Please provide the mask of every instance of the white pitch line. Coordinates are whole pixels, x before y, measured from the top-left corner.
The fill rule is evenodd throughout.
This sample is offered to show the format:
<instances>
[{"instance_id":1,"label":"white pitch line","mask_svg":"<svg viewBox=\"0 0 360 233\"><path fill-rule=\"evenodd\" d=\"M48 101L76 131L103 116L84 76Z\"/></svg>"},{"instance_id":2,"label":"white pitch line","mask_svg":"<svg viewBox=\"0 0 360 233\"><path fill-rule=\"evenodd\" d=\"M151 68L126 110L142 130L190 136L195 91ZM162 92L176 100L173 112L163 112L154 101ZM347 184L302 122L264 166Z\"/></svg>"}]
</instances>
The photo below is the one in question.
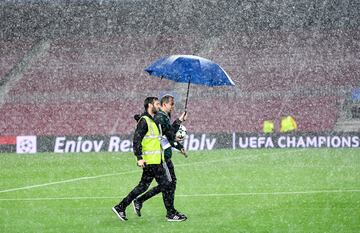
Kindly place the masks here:
<instances>
[{"instance_id":1,"label":"white pitch line","mask_svg":"<svg viewBox=\"0 0 360 233\"><path fill-rule=\"evenodd\" d=\"M75 182L83 180L86 180L112 176L130 174L139 172L139 170L134 170L132 171L106 174L95 176L85 177L81 177L65 180L59 181L40 184L21 187L8 189L4 190L0 190L0 193L6 193L16 191L42 187L59 184ZM197 165L197 164L202 165L208 163L213 163L232 160L243 159L243 157L232 157L234 158L229 158L214 160L207 160L199 162L189 163L180 164L175 167L182 167L186 166ZM274 153L263 153L263 155L290 153L289 151L286 151L282 152L278 151ZM302 151L305 149L301 149L297 150L292 150L291 152L297 152ZM250 155L252 154L248 154L248 156Z\"/></svg>"},{"instance_id":2,"label":"white pitch line","mask_svg":"<svg viewBox=\"0 0 360 233\"><path fill-rule=\"evenodd\" d=\"M99 178L111 176L120 175L130 174L134 173L138 173L140 171L129 171L127 172L113 173L95 176L82 177L65 180L53 182L46 183L35 185L26 186L22 187L15 188L4 190L0 190L0 193L5 193L14 191L23 190L41 187L59 184L68 183L74 182L82 180L86 180Z\"/></svg>"},{"instance_id":3,"label":"white pitch line","mask_svg":"<svg viewBox=\"0 0 360 233\"><path fill-rule=\"evenodd\" d=\"M278 192L259 192L239 193L231 193L215 194L217 193L211 194L195 194L185 195L187 194L181 195L175 195L178 197L209 197L214 196L212 197L237 196L248 196L267 195L289 195L308 194L328 193L335 193L354 192L360 192L360 189L354 189L350 190L316 190L302 191L298 191Z\"/></svg>"},{"instance_id":4,"label":"white pitch line","mask_svg":"<svg viewBox=\"0 0 360 233\"><path fill-rule=\"evenodd\" d=\"M250 196L273 195L294 195L313 194L336 193L349 193L360 192L360 189L352 189L350 190L320 190L298 191L276 192L251 192L245 193L247 192L241 193L222 193L188 194L179 194L175 197L222 197L245 196ZM102 197L46 197L40 198L42 197L36 198L6 198L0 199L0 201L36 201L59 200L80 200L103 199L118 199L122 196L113 197L115 196L106 196ZM158 195L154 197L162 197Z\"/></svg>"}]
</instances>

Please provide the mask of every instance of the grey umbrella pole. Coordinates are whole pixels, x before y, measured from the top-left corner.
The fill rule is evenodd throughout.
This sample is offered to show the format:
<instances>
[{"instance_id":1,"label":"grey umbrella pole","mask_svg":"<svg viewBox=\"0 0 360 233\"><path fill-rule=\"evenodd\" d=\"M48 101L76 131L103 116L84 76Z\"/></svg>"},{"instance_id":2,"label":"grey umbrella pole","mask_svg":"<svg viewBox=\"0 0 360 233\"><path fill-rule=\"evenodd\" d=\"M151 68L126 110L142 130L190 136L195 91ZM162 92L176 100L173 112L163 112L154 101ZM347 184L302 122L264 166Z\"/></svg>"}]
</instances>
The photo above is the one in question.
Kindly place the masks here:
<instances>
[{"instance_id":1,"label":"grey umbrella pole","mask_svg":"<svg viewBox=\"0 0 360 233\"><path fill-rule=\"evenodd\" d=\"M185 106L185 116L187 112L187 107L189 92L190 85L190 81L189 79L188 85L186 97Z\"/></svg>"}]
</instances>

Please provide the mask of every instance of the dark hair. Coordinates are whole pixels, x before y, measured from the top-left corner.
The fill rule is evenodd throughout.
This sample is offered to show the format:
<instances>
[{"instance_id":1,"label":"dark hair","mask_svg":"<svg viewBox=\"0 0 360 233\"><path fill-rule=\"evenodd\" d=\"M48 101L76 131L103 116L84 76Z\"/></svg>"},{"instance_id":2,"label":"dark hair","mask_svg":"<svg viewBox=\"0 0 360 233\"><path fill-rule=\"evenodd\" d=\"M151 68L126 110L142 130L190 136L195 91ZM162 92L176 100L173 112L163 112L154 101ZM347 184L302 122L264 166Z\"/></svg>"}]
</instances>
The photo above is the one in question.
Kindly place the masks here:
<instances>
[{"instance_id":1,"label":"dark hair","mask_svg":"<svg viewBox=\"0 0 360 233\"><path fill-rule=\"evenodd\" d=\"M159 99L156 97L147 97L144 101L144 105L145 111L147 111L149 104L153 104L154 102L155 101Z\"/></svg>"},{"instance_id":2,"label":"dark hair","mask_svg":"<svg viewBox=\"0 0 360 233\"><path fill-rule=\"evenodd\" d=\"M169 103L170 99L174 99L174 97L172 95L168 94L164 95L161 99L160 104L163 105L165 103Z\"/></svg>"}]
</instances>

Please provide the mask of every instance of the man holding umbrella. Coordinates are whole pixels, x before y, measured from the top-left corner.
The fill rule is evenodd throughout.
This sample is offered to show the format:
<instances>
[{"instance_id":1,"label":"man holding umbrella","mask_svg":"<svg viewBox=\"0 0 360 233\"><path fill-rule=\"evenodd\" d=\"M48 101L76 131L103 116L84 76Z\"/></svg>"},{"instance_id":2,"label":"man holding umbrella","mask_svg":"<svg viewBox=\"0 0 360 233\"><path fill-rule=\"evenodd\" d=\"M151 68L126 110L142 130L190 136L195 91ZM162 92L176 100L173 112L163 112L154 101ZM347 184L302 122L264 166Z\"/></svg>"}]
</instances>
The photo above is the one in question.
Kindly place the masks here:
<instances>
[{"instance_id":1,"label":"man holding umbrella","mask_svg":"<svg viewBox=\"0 0 360 233\"><path fill-rule=\"evenodd\" d=\"M234 85L234 83L224 70L217 64L207 59L201 57L190 55L172 55L158 59L145 69L150 75L171 80L178 82L188 83L185 105L185 111L184 118L186 114L190 85L191 83L200 85L213 86ZM145 135L149 133L149 128L148 126L144 132L144 127L139 127L140 124L144 125L145 124L150 125L148 121L144 122L144 120L140 118L135 134L140 131L143 132L140 137L136 138L134 135L134 151L138 158L138 165L143 167L143 176L138 186L125 198L118 205L113 208L113 210L121 220L126 220L125 209L136 197L145 192L154 178L156 179L163 194L164 203L168 212L167 216L168 220L172 219L174 221L182 221L187 218L183 215L172 211L176 210L171 205L171 201L172 189L168 188L171 184L164 179L163 171L166 170L167 163L163 163L162 154L156 154L156 158L160 158L160 162L156 159L156 163L150 162L143 158L148 151L143 148L142 152L135 146L139 141L144 140ZM155 138L152 143L156 150L161 150L160 142L155 142ZM136 206L135 202L135 211L140 213L141 205ZM146 107L146 111L153 117L152 110ZM153 138L160 136L159 129L155 132L156 136L152 135ZM170 172L165 172L171 182ZM155 120L151 118L153 123L151 124L156 124ZM164 170L159 167L162 163ZM157 164L149 168L148 164L152 165Z\"/></svg>"},{"instance_id":2,"label":"man holding umbrella","mask_svg":"<svg viewBox=\"0 0 360 233\"><path fill-rule=\"evenodd\" d=\"M170 120L171 114L174 109L175 102L174 101L174 97L170 95L166 95L161 98L161 108L159 112L155 115L155 119L160 123L162 129L163 135L167 138L164 138L162 144L164 151L165 161L167 166L166 171L171 177L171 184L168 191L169 193L171 205L174 206L174 199L175 195L176 183L177 179L175 173L174 166L171 160L172 155L172 151L171 147L174 147L179 150L186 156L186 152L182 144L178 143L175 135L179 128L181 123L187 119L187 115L185 112L176 120L171 124ZM141 209L144 202L154 196L161 192L161 187L158 185L147 192L133 201L133 205L135 213L140 217L141 215ZM174 219L170 216L166 216L168 221L182 221L188 219L185 215L180 213L174 209L175 213L181 217L178 219Z\"/></svg>"}]
</instances>

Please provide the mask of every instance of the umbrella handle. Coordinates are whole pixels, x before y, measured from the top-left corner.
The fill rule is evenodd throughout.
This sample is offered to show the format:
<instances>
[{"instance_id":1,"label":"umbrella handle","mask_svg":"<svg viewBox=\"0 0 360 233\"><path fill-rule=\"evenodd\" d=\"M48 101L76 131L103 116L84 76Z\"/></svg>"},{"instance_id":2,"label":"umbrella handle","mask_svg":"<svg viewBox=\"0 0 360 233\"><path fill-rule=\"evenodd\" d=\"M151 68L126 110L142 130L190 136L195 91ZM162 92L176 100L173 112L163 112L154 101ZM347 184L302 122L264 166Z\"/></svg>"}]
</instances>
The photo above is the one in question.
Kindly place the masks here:
<instances>
[{"instance_id":1,"label":"umbrella handle","mask_svg":"<svg viewBox=\"0 0 360 233\"><path fill-rule=\"evenodd\" d=\"M185 105L185 115L187 112L187 106L189 93L190 83L190 79L189 79L187 91Z\"/></svg>"}]
</instances>

